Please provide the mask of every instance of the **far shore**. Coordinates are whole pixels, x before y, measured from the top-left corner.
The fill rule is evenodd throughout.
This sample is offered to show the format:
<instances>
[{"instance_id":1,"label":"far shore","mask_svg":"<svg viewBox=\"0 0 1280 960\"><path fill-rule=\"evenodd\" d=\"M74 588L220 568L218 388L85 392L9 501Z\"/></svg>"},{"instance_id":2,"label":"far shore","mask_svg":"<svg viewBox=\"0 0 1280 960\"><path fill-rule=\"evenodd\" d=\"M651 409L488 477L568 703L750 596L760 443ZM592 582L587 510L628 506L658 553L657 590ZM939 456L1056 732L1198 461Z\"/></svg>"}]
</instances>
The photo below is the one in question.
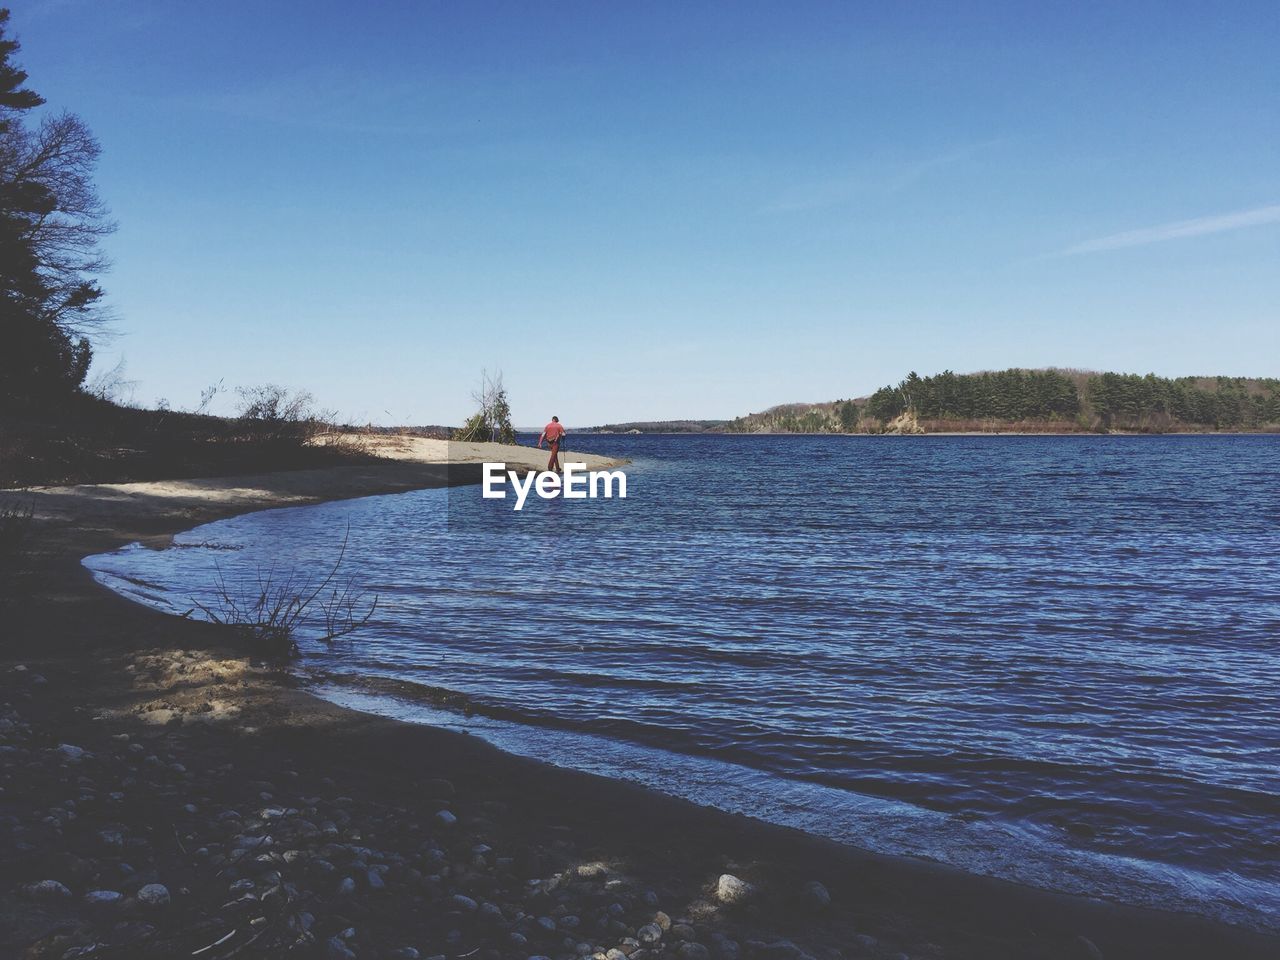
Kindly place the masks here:
<instances>
[{"instance_id":1,"label":"far shore","mask_svg":"<svg viewBox=\"0 0 1280 960\"><path fill-rule=\"evenodd\" d=\"M297 938L304 956L435 956L517 957L569 955L572 941L641 958L1092 958L1258 958L1280 956L1280 938L1196 918L1045 892L916 860L885 857L672 798L637 786L503 753L471 736L349 711L306 693L290 675L265 668L230 646L223 630L137 605L96 584L79 560L136 541L158 546L193 526L248 511L478 482L483 460L541 469L547 453L533 449L388 436L378 441L382 462L245 476L0 491L0 504L33 502L39 543L24 602L8 613L0 691L11 749L0 753L0 813L16 819L0 869L0 953L43 958L99 942L91 956L182 957L225 936L223 945L201 957L279 955L265 946ZM90 890L120 891L120 901L83 899ZM164 904L143 893L148 883L165 887ZM597 469L618 461L569 454Z\"/></svg>"}]
</instances>

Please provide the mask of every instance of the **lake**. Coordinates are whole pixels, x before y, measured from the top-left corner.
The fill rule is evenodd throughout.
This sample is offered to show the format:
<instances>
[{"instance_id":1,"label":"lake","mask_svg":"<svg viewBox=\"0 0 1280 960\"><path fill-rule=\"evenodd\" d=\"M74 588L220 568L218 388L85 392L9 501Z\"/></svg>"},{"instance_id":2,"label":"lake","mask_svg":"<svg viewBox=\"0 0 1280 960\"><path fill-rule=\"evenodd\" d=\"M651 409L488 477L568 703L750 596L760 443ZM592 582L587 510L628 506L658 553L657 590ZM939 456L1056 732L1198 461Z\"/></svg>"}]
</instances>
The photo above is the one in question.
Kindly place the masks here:
<instances>
[{"instance_id":1,"label":"lake","mask_svg":"<svg viewBox=\"0 0 1280 960\"><path fill-rule=\"evenodd\" d=\"M268 567L320 575L350 529L345 569L381 599L368 627L330 647L304 636L302 668L322 695L359 708L467 730L514 751L650 786L883 852L922 857L1039 886L1182 910L1275 929L1280 875L1280 437L826 437L598 435L570 439L576 448L630 458L626 500L530 500L520 513L468 486L261 512L201 526L162 552L133 547L85 560L100 580L144 602L182 612L210 594L218 568L233 585Z\"/></svg>"}]
</instances>

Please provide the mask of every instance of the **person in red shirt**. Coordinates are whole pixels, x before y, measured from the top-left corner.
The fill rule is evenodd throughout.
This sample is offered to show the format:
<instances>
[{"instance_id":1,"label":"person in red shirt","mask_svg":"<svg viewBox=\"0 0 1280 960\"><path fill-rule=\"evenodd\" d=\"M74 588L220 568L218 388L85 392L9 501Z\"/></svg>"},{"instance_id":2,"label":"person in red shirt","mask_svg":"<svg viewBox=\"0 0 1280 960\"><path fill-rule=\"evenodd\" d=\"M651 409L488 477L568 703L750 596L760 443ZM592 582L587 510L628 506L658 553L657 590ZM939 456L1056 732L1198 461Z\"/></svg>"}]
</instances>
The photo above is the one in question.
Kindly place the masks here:
<instances>
[{"instance_id":1,"label":"person in red shirt","mask_svg":"<svg viewBox=\"0 0 1280 960\"><path fill-rule=\"evenodd\" d=\"M558 416L553 416L551 421L547 424L538 440L538 446L540 450L544 440L549 444L550 456L547 467L548 471L560 472L559 450L561 441L565 435L565 428L560 424Z\"/></svg>"}]
</instances>

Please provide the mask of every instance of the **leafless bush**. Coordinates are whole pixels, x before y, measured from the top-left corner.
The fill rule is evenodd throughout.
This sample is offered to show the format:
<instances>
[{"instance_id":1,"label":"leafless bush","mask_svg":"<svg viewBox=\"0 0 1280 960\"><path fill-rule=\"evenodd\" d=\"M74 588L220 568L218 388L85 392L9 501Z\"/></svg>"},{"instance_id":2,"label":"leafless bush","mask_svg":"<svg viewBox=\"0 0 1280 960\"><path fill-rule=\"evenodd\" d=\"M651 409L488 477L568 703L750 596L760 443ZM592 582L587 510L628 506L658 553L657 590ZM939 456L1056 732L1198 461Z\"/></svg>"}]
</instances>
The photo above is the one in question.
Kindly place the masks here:
<instances>
[{"instance_id":1,"label":"leafless bush","mask_svg":"<svg viewBox=\"0 0 1280 960\"><path fill-rule=\"evenodd\" d=\"M112 368L98 372L84 387L87 393L100 399L121 405L131 405L139 381L127 378L127 363L123 355Z\"/></svg>"},{"instance_id":2,"label":"leafless bush","mask_svg":"<svg viewBox=\"0 0 1280 960\"><path fill-rule=\"evenodd\" d=\"M282 574L274 567L259 569L253 582L229 584L219 566L214 599L207 603L193 598L196 607L209 621L232 628L251 650L272 659L286 659L297 654L297 631L307 623L322 626L321 641L331 642L366 625L376 612L379 598L376 594L370 601L353 576L340 578L339 573L349 543L349 526L336 559L326 575L318 581L291 570Z\"/></svg>"},{"instance_id":3,"label":"leafless bush","mask_svg":"<svg viewBox=\"0 0 1280 960\"><path fill-rule=\"evenodd\" d=\"M211 404L216 397L225 390L224 385L224 379L220 379L215 383L210 385L201 392L199 404L191 412L199 414L206 414Z\"/></svg>"},{"instance_id":4,"label":"leafless bush","mask_svg":"<svg viewBox=\"0 0 1280 960\"><path fill-rule=\"evenodd\" d=\"M336 413L317 408L314 396L304 389L292 390L272 383L257 386L237 388L240 399L239 419L259 438L277 441L307 442L319 434L333 429Z\"/></svg>"}]
</instances>

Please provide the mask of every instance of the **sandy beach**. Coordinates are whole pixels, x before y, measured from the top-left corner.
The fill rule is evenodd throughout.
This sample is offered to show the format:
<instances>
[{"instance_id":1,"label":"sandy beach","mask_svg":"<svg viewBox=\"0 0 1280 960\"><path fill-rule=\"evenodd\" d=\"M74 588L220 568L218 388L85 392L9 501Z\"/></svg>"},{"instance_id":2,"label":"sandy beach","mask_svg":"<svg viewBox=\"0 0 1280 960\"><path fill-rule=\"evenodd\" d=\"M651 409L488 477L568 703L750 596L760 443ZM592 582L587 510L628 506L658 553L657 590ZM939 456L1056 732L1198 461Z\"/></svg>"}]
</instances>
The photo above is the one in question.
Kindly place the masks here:
<instances>
[{"instance_id":1,"label":"sandy beach","mask_svg":"<svg viewBox=\"0 0 1280 960\"><path fill-rule=\"evenodd\" d=\"M23 957L331 957L877 958L1266 957L1280 952L1277 939L1195 918L1051 894L922 862L878 856L613 781L502 753L473 737L351 712L309 695L292 676L255 663L229 646L220 629L136 606L95 583L79 559L138 540L154 545L198 524L247 511L477 481L481 460L540 468L545 452L393 436L375 441L382 463L249 476L3 491L0 503L33 503L38 541L24 601L5 615L0 718L0 839L0 953ZM568 455L596 468L611 461Z\"/></svg>"}]
</instances>

